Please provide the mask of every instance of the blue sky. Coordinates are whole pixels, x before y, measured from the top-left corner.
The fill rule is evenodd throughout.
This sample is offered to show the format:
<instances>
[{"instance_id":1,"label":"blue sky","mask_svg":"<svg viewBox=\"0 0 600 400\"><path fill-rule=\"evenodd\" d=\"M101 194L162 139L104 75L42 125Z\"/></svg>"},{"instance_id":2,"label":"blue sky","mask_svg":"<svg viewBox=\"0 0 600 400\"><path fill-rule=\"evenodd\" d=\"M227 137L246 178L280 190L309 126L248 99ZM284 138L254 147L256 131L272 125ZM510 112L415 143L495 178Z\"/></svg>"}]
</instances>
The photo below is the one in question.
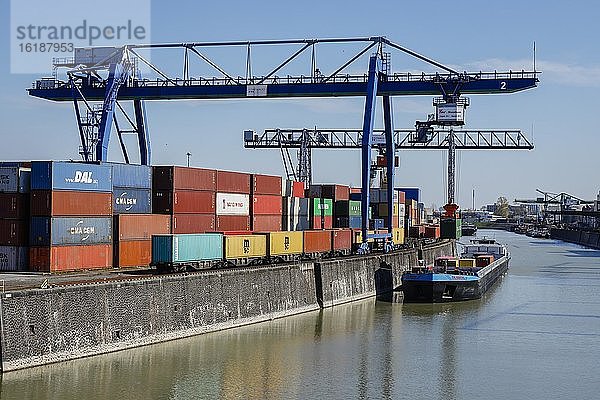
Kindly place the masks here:
<instances>
[{"instance_id":1,"label":"blue sky","mask_svg":"<svg viewBox=\"0 0 600 400\"><path fill-rule=\"evenodd\" d=\"M510 95L471 96L471 105L467 110L467 129L521 129L534 138L536 149L530 152L460 152L457 200L465 208L471 205L471 189L476 188L476 205L494 202L501 194L510 199L536 196L535 188L556 192L563 191L589 199L594 198L599 188L595 175L600 166L597 150L600 144L595 118L600 84L599 5L594 1L564 2L520 2L508 0L489 4L481 1L377 2L307 1L288 3L280 1L244 2L231 1L207 2L151 2L151 41L168 42L370 36L381 35L445 64L469 71L532 68L532 42L537 42L537 66L542 72L540 85L537 89ZM364 98L339 98L334 99L189 101L153 102L146 105L155 164L185 164L185 152L192 152L192 165L255 172L284 174L278 151L243 149L242 130L281 127L361 128ZM40 74L11 74L9 59L10 16L9 2L3 1L0 7L2 31L0 46L3 62L0 66L0 102L1 136L0 159L76 159L79 142L72 105L53 103L28 97L25 91ZM396 185L421 187L426 205L445 203L445 155L438 151L411 151L400 153L401 167L397 174ZM315 182L360 183L360 155L358 151L315 151L313 161ZM409 127L433 111L430 97L396 97L394 101L396 127ZM418 71L435 72L434 68L394 52L392 62L394 72ZM255 56L256 63L276 65L279 58L266 52L262 58ZM231 54L216 55L234 68L244 68ZM110 158L121 161L116 143L112 139ZM155 62L171 62L159 54L152 54ZM367 62L351 67L359 72L367 69ZM318 54L324 62L335 54ZM380 111L376 125L382 125Z\"/></svg>"}]
</instances>

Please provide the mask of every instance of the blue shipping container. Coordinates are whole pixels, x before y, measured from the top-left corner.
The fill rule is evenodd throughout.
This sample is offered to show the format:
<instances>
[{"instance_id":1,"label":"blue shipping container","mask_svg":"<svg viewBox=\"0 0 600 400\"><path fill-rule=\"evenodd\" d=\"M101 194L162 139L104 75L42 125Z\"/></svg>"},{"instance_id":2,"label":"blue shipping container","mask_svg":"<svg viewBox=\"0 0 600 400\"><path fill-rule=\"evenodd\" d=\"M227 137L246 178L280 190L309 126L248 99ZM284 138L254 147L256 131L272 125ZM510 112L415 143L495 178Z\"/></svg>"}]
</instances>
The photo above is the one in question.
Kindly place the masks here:
<instances>
[{"instance_id":1,"label":"blue shipping container","mask_svg":"<svg viewBox=\"0 0 600 400\"><path fill-rule=\"evenodd\" d=\"M384 219L374 219L370 221L370 228L368 229L375 230L379 229L383 229L385 228L384 223Z\"/></svg>"},{"instance_id":2,"label":"blue shipping container","mask_svg":"<svg viewBox=\"0 0 600 400\"><path fill-rule=\"evenodd\" d=\"M342 228L361 229L362 227L362 217L360 216L351 216L349 217L340 217L336 218L336 223L335 227L338 228Z\"/></svg>"},{"instance_id":3,"label":"blue shipping container","mask_svg":"<svg viewBox=\"0 0 600 400\"><path fill-rule=\"evenodd\" d=\"M130 213L139 214L150 214L152 211L152 191L148 189L119 188L115 187L113 191L113 214L126 214Z\"/></svg>"},{"instance_id":4,"label":"blue shipping container","mask_svg":"<svg viewBox=\"0 0 600 400\"><path fill-rule=\"evenodd\" d=\"M30 232L30 246L69 245L102 244L112 243L112 217L31 217Z\"/></svg>"},{"instance_id":5,"label":"blue shipping container","mask_svg":"<svg viewBox=\"0 0 600 400\"><path fill-rule=\"evenodd\" d=\"M362 197L362 194L360 193L350 193L350 200L359 201L361 201Z\"/></svg>"},{"instance_id":6,"label":"blue shipping container","mask_svg":"<svg viewBox=\"0 0 600 400\"><path fill-rule=\"evenodd\" d=\"M74 190L81 191L112 192L112 170L110 166L105 165L65 162L41 161L33 161L31 169L31 189L48 190Z\"/></svg>"},{"instance_id":7,"label":"blue shipping container","mask_svg":"<svg viewBox=\"0 0 600 400\"><path fill-rule=\"evenodd\" d=\"M420 198L420 189L418 188L396 188L397 190L402 191L405 193L405 199L408 200L414 200L418 202L419 202Z\"/></svg>"},{"instance_id":8,"label":"blue shipping container","mask_svg":"<svg viewBox=\"0 0 600 400\"><path fill-rule=\"evenodd\" d=\"M138 165L114 163L103 164L112 167L112 181L113 187L128 188L152 189L152 167L143 165Z\"/></svg>"},{"instance_id":9,"label":"blue shipping container","mask_svg":"<svg viewBox=\"0 0 600 400\"><path fill-rule=\"evenodd\" d=\"M223 235L215 233L207 233L203 234L187 234L165 235L152 235L152 264L159 264L166 263L168 264L219 260L223 258Z\"/></svg>"}]
</instances>

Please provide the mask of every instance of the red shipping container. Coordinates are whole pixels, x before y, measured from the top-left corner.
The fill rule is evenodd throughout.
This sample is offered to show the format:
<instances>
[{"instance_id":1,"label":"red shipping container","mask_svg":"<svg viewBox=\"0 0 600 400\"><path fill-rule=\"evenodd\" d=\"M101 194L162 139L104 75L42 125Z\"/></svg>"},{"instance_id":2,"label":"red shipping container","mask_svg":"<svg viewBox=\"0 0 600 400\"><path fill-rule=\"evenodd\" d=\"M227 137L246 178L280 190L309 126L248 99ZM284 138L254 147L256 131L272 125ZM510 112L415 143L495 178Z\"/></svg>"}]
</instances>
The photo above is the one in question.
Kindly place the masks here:
<instances>
[{"instance_id":1,"label":"red shipping container","mask_svg":"<svg viewBox=\"0 0 600 400\"><path fill-rule=\"evenodd\" d=\"M105 269L111 267L113 258L112 248L112 244L102 244L98 245L87 245L40 247L30 247L30 267L33 271L48 272L56 272L73 271L91 269Z\"/></svg>"},{"instance_id":2,"label":"red shipping container","mask_svg":"<svg viewBox=\"0 0 600 400\"><path fill-rule=\"evenodd\" d=\"M27 246L29 243L29 220L18 220L0 219L0 245L13 246Z\"/></svg>"},{"instance_id":3,"label":"red shipping container","mask_svg":"<svg viewBox=\"0 0 600 400\"><path fill-rule=\"evenodd\" d=\"M171 216L167 215L151 214L122 214L114 216L113 229L113 237L117 240L121 241L136 240L150 240L153 234L171 234Z\"/></svg>"},{"instance_id":4,"label":"red shipping container","mask_svg":"<svg viewBox=\"0 0 600 400\"><path fill-rule=\"evenodd\" d=\"M321 193L321 197L336 200L334 201L343 200L349 200L350 190L349 186L339 185L322 185Z\"/></svg>"},{"instance_id":5,"label":"red shipping container","mask_svg":"<svg viewBox=\"0 0 600 400\"><path fill-rule=\"evenodd\" d=\"M321 217L315 217L311 219L311 229L332 229L333 227L333 217L331 216L327 216L323 217L323 225L322 222Z\"/></svg>"},{"instance_id":6,"label":"red shipping container","mask_svg":"<svg viewBox=\"0 0 600 400\"><path fill-rule=\"evenodd\" d=\"M250 231L250 216L224 215L220 215L216 217L216 222L214 230L219 231L244 231L242 230Z\"/></svg>"},{"instance_id":7,"label":"red shipping container","mask_svg":"<svg viewBox=\"0 0 600 400\"><path fill-rule=\"evenodd\" d=\"M30 214L30 198L28 193L0 193L0 218L19 219L27 219Z\"/></svg>"},{"instance_id":8,"label":"red shipping container","mask_svg":"<svg viewBox=\"0 0 600 400\"><path fill-rule=\"evenodd\" d=\"M252 198L252 207L251 211L252 215L276 215L278 214L281 218L282 210L282 197L274 195L254 195Z\"/></svg>"},{"instance_id":9,"label":"red shipping container","mask_svg":"<svg viewBox=\"0 0 600 400\"><path fill-rule=\"evenodd\" d=\"M266 175L252 174L252 193L256 195L276 195L281 196L282 182L282 178L279 176L270 176Z\"/></svg>"},{"instance_id":10,"label":"red shipping container","mask_svg":"<svg viewBox=\"0 0 600 400\"><path fill-rule=\"evenodd\" d=\"M253 231L261 231L265 232L280 231L282 230L282 218L281 214L277 215L254 215L252 219L252 227L251 227Z\"/></svg>"},{"instance_id":11,"label":"red shipping container","mask_svg":"<svg viewBox=\"0 0 600 400\"><path fill-rule=\"evenodd\" d=\"M337 230L332 230L332 246L333 250L350 250L352 247L352 230L348 229L341 229Z\"/></svg>"},{"instance_id":12,"label":"red shipping container","mask_svg":"<svg viewBox=\"0 0 600 400\"><path fill-rule=\"evenodd\" d=\"M206 191L179 190L174 192L168 191L154 191L152 208L154 214L181 214L185 213L198 214L215 214L215 192Z\"/></svg>"},{"instance_id":13,"label":"red shipping container","mask_svg":"<svg viewBox=\"0 0 600 400\"><path fill-rule=\"evenodd\" d=\"M186 167L164 166L155 166L153 169L153 189L170 191L177 190L187 190L216 191L216 171L211 169L192 168Z\"/></svg>"},{"instance_id":14,"label":"red shipping container","mask_svg":"<svg viewBox=\"0 0 600 400\"><path fill-rule=\"evenodd\" d=\"M309 253L328 252L332 250L332 241L331 237L332 233L330 230L317 230L315 231L304 231L303 233L304 253Z\"/></svg>"},{"instance_id":15,"label":"red shipping container","mask_svg":"<svg viewBox=\"0 0 600 400\"><path fill-rule=\"evenodd\" d=\"M425 226L424 237L429 238L439 238L440 236L440 226Z\"/></svg>"},{"instance_id":16,"label":"red shipping container","mask_svg":"<svg viewBox=\"0 0 600 400\"><path fill-rule=\"evenodd\" d=\"M405 192L401 191L397 191L398 195L398 202L401 204L405 204L406 201Z\"/></svg>"},{"instance_id":17,"label":"red shipping container","mask_svg":"<svg viewBox=\"0 0 600 400\"><path fill-rule=\"evenodd\" d=\"M112 193L81 191L61 191L33 190L31 193L31 216L112 216Z\"/></svg>"},{"instance_id":18,"label":"red shipping container","mask_svg":"<svg viewBox=\"0 0 600 400\"><path fill-rule=\"evenodd\" d=\"M217 171L216 175L217 185L217 192L230 193L235 193L250 194L250 175L246 173L235 172L225 171ZM279 185L279 190L281 190L281 182Z\"/></svg>"},{"instance_id":19,"label":"red shipping container","mask_svg":"<svg viewBox=\"0 0 600 400\"><path fill-rule=\"evenodd\" d=\"M174 214L172 217L172 233L177 234L213 232L216 228L215 214Z\"/></svg>"},{"instance_id":20,"label":"red shipping container","mask_svg":"<svg viewBox=\"0 0 600 400\"><path fill-rule=\"evenodd\" d=\"M293 197L304 198L304 192L305 188L303 182L298 182L294 181L292 185L292 195Z\"/></svg>"},{"instance_id":21,"label":"red shipping container","mask_svg":"<svg viewBox=\"0 0 600 400\"><path fill-rule=\"evenodd\" d=\"M113 263L114 267L119 267L123 268L130 267L147 267L151 264L152 246L152 240L140 240L138 241L119 241L115 242L113 252L114 250L114 258Z\"/></svg>"},{"instance_id":22,"label":"red shipping container","mask_svg":"<svg viewBox=\"0 0 600 400\"><path fill-rule=\"evenodd\" d=\"M362 189L360 188L350 188L350 193L353 194L358 194L362 193Z\"/></svg>"}]
</instances>

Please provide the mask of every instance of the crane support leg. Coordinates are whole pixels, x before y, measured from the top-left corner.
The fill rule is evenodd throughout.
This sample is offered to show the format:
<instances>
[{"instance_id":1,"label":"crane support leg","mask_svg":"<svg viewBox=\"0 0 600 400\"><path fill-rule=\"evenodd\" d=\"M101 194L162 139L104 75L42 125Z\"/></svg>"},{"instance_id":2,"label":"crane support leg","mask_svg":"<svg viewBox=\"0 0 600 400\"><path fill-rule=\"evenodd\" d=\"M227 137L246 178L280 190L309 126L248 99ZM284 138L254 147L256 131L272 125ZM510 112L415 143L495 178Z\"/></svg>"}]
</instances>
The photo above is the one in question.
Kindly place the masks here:
<instances>
[{"instance_id":1,"label":"crane support leg","mask_svg":"<svg viewBox=\"0 0 600 400\"><path fill-rule=\"evenodd\" d=\"M151 153L150 138L149 134L147 130L146 117L146 111L144 101L138 99L133 101L136 123L136 129L138 134L138 138L140 154L140 165L151 165Z\"/></svg>"},{"instance_id":2,"label":"crane support leg","mask_svg":"<svg viewBox=\"0 0 600 400\"><path fill-rule=\"evenodd\" d=\"M129 66L119 63L117 64L111 64L109 68L109 72L100 122L98 133L98 142L96 148L96 161L107 161L108 148L113 119L116 103L117 96L119 89L127 79L129 75Z\"/></svg>"},{"instance_id":3,"label":"crane support leg","mask_svg":"<svg viewBox=\"0 0 600 400\"><path fill-rule=\"evenodd\" d=\"M395 146L393 137L394 129L393 123L392 100L390 96L383 96L384 121L384 125L386 141L387 175L387 200L388 214L387 219L388 233L392 233L393 224L392 222L394 217L393 212L394 177L395 162Z\"/></svg>"},{"instance_id":4,"label":"crane support leg","mask_svg":"<svg viewBox=\"0 0 600 400\"><path fill-rule=\"evenodd\" d=\"M365 104L365 109L363 125L362 148L362 188L361 205L362 227L362 235L363 247L367 244L369 198L371 161L371 139L374 122L379 74L381 67L381 61L378 56L371 56L369 64L369 69L367 87L367 94Z\"/></svg>"}]
</instances>

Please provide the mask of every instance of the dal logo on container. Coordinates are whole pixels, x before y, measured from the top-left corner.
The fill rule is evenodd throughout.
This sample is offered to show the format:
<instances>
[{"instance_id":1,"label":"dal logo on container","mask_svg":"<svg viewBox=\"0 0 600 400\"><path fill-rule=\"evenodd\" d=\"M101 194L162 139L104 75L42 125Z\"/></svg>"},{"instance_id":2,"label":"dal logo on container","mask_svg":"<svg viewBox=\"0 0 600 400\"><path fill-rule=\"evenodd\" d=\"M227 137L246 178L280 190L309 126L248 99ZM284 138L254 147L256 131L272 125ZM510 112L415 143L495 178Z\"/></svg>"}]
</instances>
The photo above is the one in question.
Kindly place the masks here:
<instances>
[{"instance_id":1,"label":"dal logo on container","mask_svg":"<svg viewBox=\"0 0 600 400\"><path fill-rule=\"evenodd\" d=\"M97 184L99 180L91 178L93 173L90 171L82 171L76 170L73 178L65 178L66 183L76 183L93 184Z\"/></svg>"}]
</instances>

